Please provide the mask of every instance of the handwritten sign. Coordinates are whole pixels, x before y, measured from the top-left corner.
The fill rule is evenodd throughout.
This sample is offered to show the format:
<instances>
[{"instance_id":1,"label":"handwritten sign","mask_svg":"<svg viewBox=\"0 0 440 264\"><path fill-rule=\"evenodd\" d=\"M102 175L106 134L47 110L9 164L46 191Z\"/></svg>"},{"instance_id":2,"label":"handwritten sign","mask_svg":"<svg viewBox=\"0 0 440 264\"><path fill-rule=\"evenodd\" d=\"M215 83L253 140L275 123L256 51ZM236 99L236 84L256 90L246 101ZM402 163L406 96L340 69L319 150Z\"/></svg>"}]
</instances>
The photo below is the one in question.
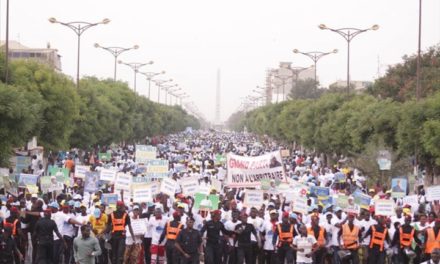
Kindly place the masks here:
<instances>
[{"instance_id":1,"label":"handwritten sign","mask_svg":"<svg viewBox=\"0 0 440 264\"><path fill-rule=\"evenodd\" d=\"M157 148L152 146L142 145L136 145L136 149L135 153L136 161L137 163L141 163L145 164L150 160L156 159L156 156Z\"/></svg>"},{"instance_id":2,"label":"handwritten sign","mask_svg":"<svg viewBox=\"0 0 440 264\"><path fill-rule=\"evenodd\" d=\"M132 177L132 175L130 174L121 173L117 173L114 187L115 193L119 193L118 194L121 192L122 189L124 192L124 200L127 196L129 199L131 189Z\"/></svg>"},{"instance_id":3,"label":"handwritten sign","mask_svg":"<svg viewBox=\"0 0 440 264\"><path fill-rule=\"evenodd\" d=\"M391 200L380 199L375 201L375 215L386 216L394 216L395 214L395 205L393 201Z\"/></svg>"},{"instance_id":4,"label":"handwritten sign","mask_svg":"<svg viewBox=\"0 0 440 264\"><path fill-rule=\"evenodd\" d=\"M113 183L114 182L116 177L117 171L110 169L106 169L102 168L99 173L100 173L100 180L103 181L107 181L111 183Z\"/></svg>"},{"instance_id":5,"label":"handwritten sign","mask_svg":"<svg viewBox=\"0 0 440 264\"><path fill-rule=\"evenodd\" d=\"M131 219L131 224L134 236L143 236L147 231L147 226L145 222L145 219ZM128 234L129 236L129 232L125 232Z\"/></svg>"},{"instance_id":6,"label":"handwritten sign","mask_svg":"<svg viewBox=\"0 0 440 264\"><path fill-rule=\"evenodd\" d=\"M431 201L440 200L440 185L436 186L431 186L427 188L427 201Z\"/></svg>"},{"instance_id":7,"label":"handwritten sign","mask_svg":"<svg viewBox=\"0 0 440 264\"><path fill-rule=\"evenodd\" d=\"M307 214L308 210L307 199L306 197L296 196L295 196L292 203L292 211L300 213L304 215Z\"/></svg>"},{"instance_id":8,"label":"handwritten sign","mask_svg":"<svg viewBox=\"0 0 440 264\"><path fill-rule=\"evenodd\" d=\"M175 180L168 178L164 178L161 183L160 192L166 194L171 197L174 197L177 183Z\"/></svg>"},{"instance_id":9,"label":"handwritten sign","mask_svg":"<svg viewBox=\"0 0 440 264\"><path fill-rule=\"evenodd\" d=\"M86 174L86 172L90 171L90 166L79 165L75 165L75 177L78 178L84 179Z\"/></svg>"},{"instance_id":10,"label":"handwritten sign","mask_svg":"<svg viewBox=\"0 0 440 264\"><path fill-rule=\"evenodd\" d=\"M150 185L148 184L135 184L137 185L133 185L132 194L133 198L133 202L138 203L146 202L150 202L153 201L153 197L151 192Z\"/></svg>"},{"instance_id":11,"label":"handwritten sign","mask_svg":"<svg viewBox=\"0 0 440 264\"><path fill-rule=\"evenodd\" d=\"M193 195L198 191L199 183L197 179L198 178L193 177L189 178L181 179L180 184L182 188L182 193L186 195Z\"/></svg>"}]
</instances>

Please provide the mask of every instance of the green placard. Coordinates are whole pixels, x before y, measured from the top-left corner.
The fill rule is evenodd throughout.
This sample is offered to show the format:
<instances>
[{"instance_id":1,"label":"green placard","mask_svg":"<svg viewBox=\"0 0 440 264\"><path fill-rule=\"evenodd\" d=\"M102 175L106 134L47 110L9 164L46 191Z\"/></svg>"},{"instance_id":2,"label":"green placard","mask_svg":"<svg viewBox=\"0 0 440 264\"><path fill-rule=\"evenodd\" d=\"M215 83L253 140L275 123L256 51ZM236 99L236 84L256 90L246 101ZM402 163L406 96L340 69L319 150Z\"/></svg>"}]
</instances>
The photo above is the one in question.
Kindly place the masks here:
<instances>
[{"instance_id":1,"label":"green placard","mask_svg":"<svg viewBox=\"0 0 440 264\"><path fill-rule=\"evenodd\" d=\"M348 207L348 197L344 195L338 195L338 197L336 203L337 206L343 209L347 207Z\"/></svg>"},{"instance_id":2,"label":"green placard","mask_svg":"<svg viewBox=\"0 0 440 264\"><path fill-rule=\"evenodd\" d=\"M101 161L110 161L111 159L111 154L109 153L98 153L98 159Z\"/></svg>"},{"instance_id":3,"label":"green placard","mask_svg":"<svg viewBox=\"0 0 440 264\"><path fill-rule=\"evenodd\" d=\"M217 195L212 195L212 194L207 196L207 195L200 193L196 193L194 197L195 200L194 204L194 208L198 210L200 207L200 205L201 201L207 199L211 201L211 207L208 209L212 210L216 210L218 209L219 201L220 203L219 196Z\"/></svg>"}]
</instances>

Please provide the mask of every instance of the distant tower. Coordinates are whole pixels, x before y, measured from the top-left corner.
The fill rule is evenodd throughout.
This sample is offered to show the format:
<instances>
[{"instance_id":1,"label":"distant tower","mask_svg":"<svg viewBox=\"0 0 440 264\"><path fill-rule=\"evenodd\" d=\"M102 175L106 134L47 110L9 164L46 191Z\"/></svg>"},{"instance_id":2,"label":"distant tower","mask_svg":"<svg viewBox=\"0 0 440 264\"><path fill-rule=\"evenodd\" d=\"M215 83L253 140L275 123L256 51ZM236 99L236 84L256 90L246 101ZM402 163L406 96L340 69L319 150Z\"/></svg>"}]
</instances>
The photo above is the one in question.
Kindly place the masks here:
<instances>
[{"instance_id":1,"label":"distant tower","mask_svg":"<svg viewBox=\"0 0 440 264\"><path fill-rule=\"evenodd\" d=\"M220 124L220 69L218 69L217 72L217 80L216 93L216 97L215 120L215 124L218 125Z\"/></svg>"}]
</instances>

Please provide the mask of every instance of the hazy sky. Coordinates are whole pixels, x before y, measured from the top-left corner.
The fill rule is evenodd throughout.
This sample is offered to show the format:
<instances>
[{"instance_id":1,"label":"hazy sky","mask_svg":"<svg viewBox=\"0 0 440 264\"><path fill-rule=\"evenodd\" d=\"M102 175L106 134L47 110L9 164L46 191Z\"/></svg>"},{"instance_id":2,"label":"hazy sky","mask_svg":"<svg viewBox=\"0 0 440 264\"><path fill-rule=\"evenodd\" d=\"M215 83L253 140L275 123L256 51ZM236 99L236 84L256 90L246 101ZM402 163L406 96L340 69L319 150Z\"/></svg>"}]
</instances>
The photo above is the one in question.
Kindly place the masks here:
<instances>
[{"instance_id":1,"label":"hazy sky","mask_svg":"<svg viewBox=\"0 0 440 264\"><path fill-rule=\"evenodd\" d=\"M264 85L265 69L277 66L280 61L292 61L294 66L310 66L312 62L308 58L291 53L294 48L306 51L318 50L327 51L337 48L340 53L322 59L318 65L318 74L322 84L326 86L339 79L345 80L346 70L346 42L338 35L329 31L321 31L317 26L322 23L330 27L354 27L365 28L378 23L380 30L364 33L352 41L351 80L372 80L377 77L378 64L383 75L387 66L400 62L403 55L415 53L417 48L418 0L273 0L269 1L251 0L155 0L12 0L10 4L10 39L14 39L29 47L45 47L48 42L62 54L63 72L74 77L76 73L76 35L68 28L47 22L49 17L54 17L61 21L83 21L96 22L106 18L111 19L111 23L89 29L82 35L81 75L92 75L102 78L113 77L113 57L108 53L93 47L93 43L97 42L104 46L131 46L137 43L141 49L123 54L120 58L128 62L144 62L154 60L154 65L143 67L145 71L167 70L167 78L172 78L182 87L208 119L214 120L216 77L217 68L221 68L221 119L226 120L238 107L243 97L251 93L256 85ZM423 0L422 48L438 44L440 40L440 0ZM118 78L129 83L133 88L133 72L126 66L118 65ZM146 80L138 76L137 89L146 95ZM1 34L4 39L4 21L5 1L1 1ZM152 93L152 99L157 100L155 88Z\"/></svg>"}]
</instances>

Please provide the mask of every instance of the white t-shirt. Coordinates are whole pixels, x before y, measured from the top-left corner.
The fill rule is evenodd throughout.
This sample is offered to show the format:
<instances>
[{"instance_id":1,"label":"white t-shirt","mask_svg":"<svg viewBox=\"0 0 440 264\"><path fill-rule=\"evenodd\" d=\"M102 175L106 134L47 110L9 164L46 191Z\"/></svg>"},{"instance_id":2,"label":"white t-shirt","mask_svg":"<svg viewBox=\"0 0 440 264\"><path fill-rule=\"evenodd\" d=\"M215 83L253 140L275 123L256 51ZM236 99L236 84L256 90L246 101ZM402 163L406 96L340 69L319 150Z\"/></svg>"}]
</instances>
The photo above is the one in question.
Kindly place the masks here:
<instances>
[{"instance_id":1,"label":"white t-shirt","mask_svg":"<svg viewBox=\"0 0 440 264\"><path fill-rule=\"evenodd\" d=\"M61 215L62 216L60 216L63 222L63 226L61 231L60 229L60 233L64 236L64 235L66 236L73 237L74 235L74 226L71 224L69 222L70 219L74 219L75 218L73 214L70 213L66 214L63 211Z\"/></svg>"},{"instance_id":2,"label":"white t-shirt","mask_svg":"<svg viewBox=\"0 0 440 264\"><path fill-rule=\"evenodd\" d=\"M55 213L52 213L51 218L53 220L54 220L57 226L59 232L63 235L62 231L64 222L64 218L63 214L65 213L59 211ZM57 235L53 231L54 240L58 240L59 239Z\"/></svg>"},{"instance_id":3,"label":"white t-shirt","mask_svg":"<svg viewBox=\"0 0 440 264\"><path fill-rule=\"evenodd\" d=\"M126 245L141 244L142 242L142 235L135 235L134 240L131 236L131 234L129 230L129 226L128 225L125 227L126 233L126 241L125 239ZM131 216L130 215L130 220L132 221L135 219Z\"/></svg>"},{"instance_id":4,"label":"white t-shirt","mask_svg":"<svg viewBox=\"0 0 440 264\"><path fill-rule=\"evenodd\" d=\"M227 221L224 225L226 230L229 231L235 231L236 224L237 225L241 223L242 222L237 220L237 222ZM234 242L232 237L228 239L230 245L234 245Z\"/></svg>"},{"instance_id":5,"label":"white t-shirt","mask_svg":"<svg viewBox=\"0 0 440 264\"><path fill-rule=\"evenodd\" d=\"M251 217L248 218L248 223L252 224L257 232L257 233L262 231L261 230L264 220L258 216L254 219ZM251 234L251 240L255 242L257 241L255 236L253 235L255 234Z\"/></svg>"},{"instance_id":6,"label":"white t-shirt","mask_svg":"<svg viewBox=\"0 0 440 264\"><path fill-rule=\"evenodd\" d=\"M151 216L149 221L148 224L148 228L151 229L152 241L151 243L155 245L159 245L159 241L160 237L163 232L165 228L165 226L168 220L165 216L162 216L162 219L158 220L153 216ZM160 245L164 245L166 240L165 238Z\"/></svg>"},{"instance_id":7,"label":"white t-shirt","mask_svg":"<svg viewBox=\"0 0 440 264\"><path fill-rule=\"evenodd\" d=\"M274 250L273 242L274 228L273 224L269 221L265 221L262 226L260 232L264 232L265 234L265 238L263 248L265 250Z\"/></svg>"},{"instance_id":8,"label":"white t-shirt","mask_svg":"<svg viewBox=\"0 0 440 264\"><path fill-rule=\"evenodd\" d=\"M371 218L367 221L364 219L363 218L360 222L359 220L359 227L362 228L363 226L364 230L362 233L362 237L364 237L366 233L367 233L371 226L376 225L377 223L377 221ZM368 236L362 241L361 245L369 245L371 237L372 236Z\"/></svg>"},{"instance_id":9,"label":"white t-shirt","mask_svg":"<svg viewBox=\"0 0 440 264\"><path fill-rule=\"evenodd\" d=\"M312 263L312 258L310 257L306 257L306 254L312 253L312 249L313 245L317 243L317 242L316 238L312 235L307 235L307 237L300 236L296 236L293 240L293 245L296 245L298 249L304 249L304 251L303 252L297 251L297 263Z\"/></svg>"}]
</instances>

